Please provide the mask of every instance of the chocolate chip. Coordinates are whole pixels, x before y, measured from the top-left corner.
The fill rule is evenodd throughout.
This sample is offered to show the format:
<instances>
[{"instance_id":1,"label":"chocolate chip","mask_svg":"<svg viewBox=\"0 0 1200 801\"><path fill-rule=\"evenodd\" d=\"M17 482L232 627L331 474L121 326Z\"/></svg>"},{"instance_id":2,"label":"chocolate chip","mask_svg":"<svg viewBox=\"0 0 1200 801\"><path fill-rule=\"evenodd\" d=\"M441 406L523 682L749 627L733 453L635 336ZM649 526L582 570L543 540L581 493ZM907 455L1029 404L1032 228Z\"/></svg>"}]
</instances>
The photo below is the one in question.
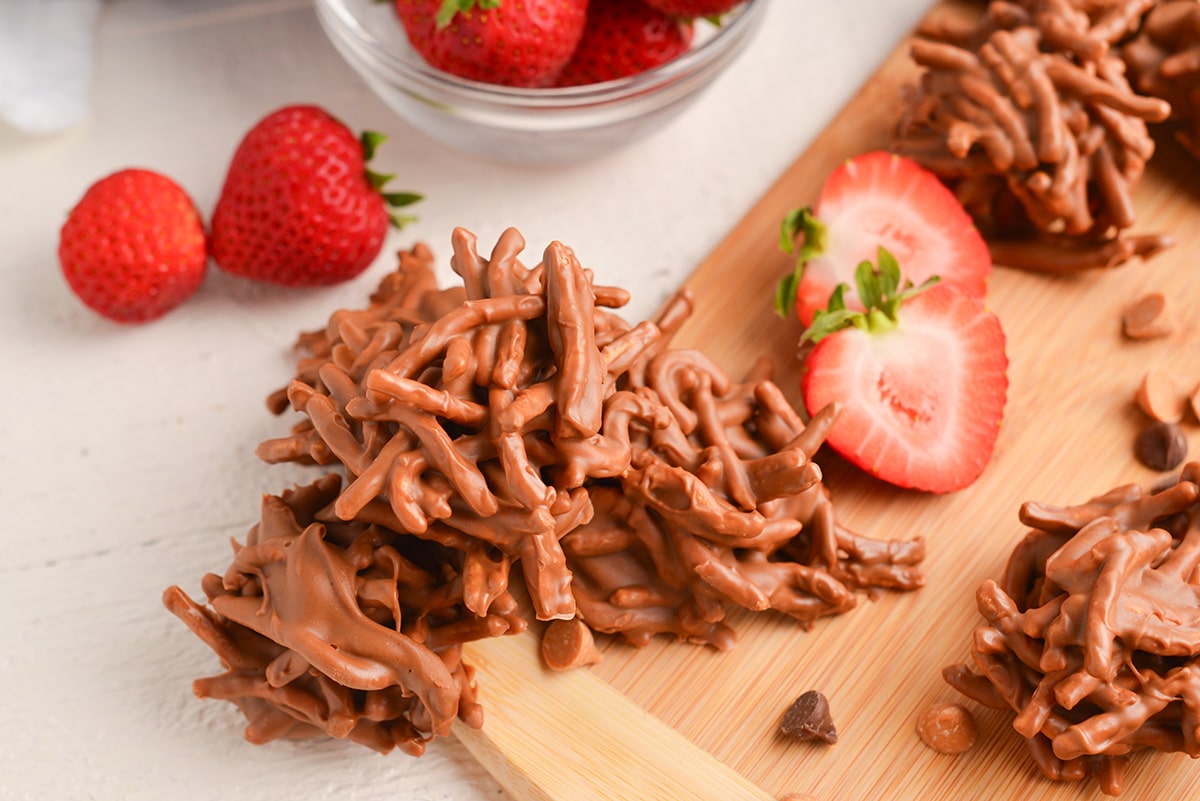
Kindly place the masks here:
<instances>
[{"instance_id":1,"label":"chocolate chip","mask_svg":"<svg viewBox=\"0 0 1200 801\"><path fill-rule=\"evenodd\" d=\"M1187 400L1176 384L1173 375L1162 367L1151 367L1145 374L1135 394L1135 403L1153 420L1174 423L1179 422L1183 416Z\"/></svg>"},{"instance_id":2,"label":"chocolate chip","mask_svg":"<svg viewBox=\"0 0 1200 801\"><path fill-rule=\"evenodd\" d=\"M837 743L838 736L831 715L827 699L822 693L816 690L809 690L800 695L785 712L780 729L783 734L799 740L819 740L829 744Z\"/></svg>"},{"instance_id":3,"label":"chocolate chip","mask_svg":"<svg viewBox=\"0 0 1200 801\"><path fill-rule=\"evenodd\" d=\"M555 670L566 670L596 663L602 660L602 655L595 646L591 629L579 617L568 620L560 619L551 622L544 633L541 645L543 658L547 666Z\"/></svg>"},{"instance_id":4,"label":"chocolate chip","mask_svg":"<svg viewBox=\"0 0 1200 801\"><path fill-rule=\"evenodd\" d=\"M1182 463L1188 453L1188 442L1181 428L1173 423L1158 421L1145 426L1135 439L1134 448L1135 457L1144 465L1152 470L1165 471L1173 469Z\"/></svg>"},{"instance_id":5,"label":"chocolate chip","mask_svg":"<svg viewBox=\"0 0 1200 801\"><path fill-rule=\"evenodd\" d=\"M1150 339L1168 336L1176 330L1173 311L1167 296L1160 292L1151 292L1142 296L1124 310L1122 318L1123 330L1128 338L1136 340Z\"/></svg>"},{"instance_id":6,"label":"chocolate chip","mask_svg":"<svg viewBox=\"0 0 1200 801\"><path fill-rule=\"evenodd\" d=\"M916 728L919 736L924 743L934 750L944 754L958 754L969 750L974 744L977 738L977 729L974 719L969 710L959 704L940 702L928 706L918 719Z\"/></svg>"}]
</instances>

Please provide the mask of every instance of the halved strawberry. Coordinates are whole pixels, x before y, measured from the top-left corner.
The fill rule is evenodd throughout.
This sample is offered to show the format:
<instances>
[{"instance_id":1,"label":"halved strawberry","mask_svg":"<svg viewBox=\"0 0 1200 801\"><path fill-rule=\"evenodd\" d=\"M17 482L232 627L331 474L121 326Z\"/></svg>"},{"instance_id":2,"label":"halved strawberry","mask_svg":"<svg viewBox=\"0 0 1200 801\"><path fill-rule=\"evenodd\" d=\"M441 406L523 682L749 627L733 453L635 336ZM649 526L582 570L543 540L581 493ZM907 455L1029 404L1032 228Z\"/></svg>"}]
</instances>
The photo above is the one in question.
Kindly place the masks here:
<instances>
[{"instance_id":1,"label":"halved strawberry","mask_svg":"<svg viewBox=\"0 0 1200 801\"><path fill-rule=\"evenodd\" d=\"M852 285L857 264L874 258L878 246L888 249L904 267L906 278L916 284L938 275L943 283L975 297L983 297L992 262L986 243L955 196L936 176L909 159L878 150L846 161L828 176L815 208L792 211L782 223L781 244L789 252L800 242L796 271L780 282L776 305L782 317L788 314L794 302L800 321L809 326L816 311L825 307L835 287L843 283L851 284L844 301L849 308L863 309Z\"/></svg>"},{"instance_id":2,"label":"halved strawberry","mask_svg":"<svg viewBox=\"0 0 1200 801\"><path fill-rule=\"evenodd\" d=\"M868 262L861 263L856 275L857 294L868 302L866 313L848 309L843 302L844 284L835 291L827 309L818 313L802 340L816 342L806 356L801 383L805 404L810 414L835 401L841 410L825 441L848 461L897 486L941 493L962 489L975 481L990 461L1002 419L1007 389L1005 338L999 319L984 309L981 301L941 283L902 287L898 265L885 250L880 249L878 271Z\"/></svg>"}]
</instances>

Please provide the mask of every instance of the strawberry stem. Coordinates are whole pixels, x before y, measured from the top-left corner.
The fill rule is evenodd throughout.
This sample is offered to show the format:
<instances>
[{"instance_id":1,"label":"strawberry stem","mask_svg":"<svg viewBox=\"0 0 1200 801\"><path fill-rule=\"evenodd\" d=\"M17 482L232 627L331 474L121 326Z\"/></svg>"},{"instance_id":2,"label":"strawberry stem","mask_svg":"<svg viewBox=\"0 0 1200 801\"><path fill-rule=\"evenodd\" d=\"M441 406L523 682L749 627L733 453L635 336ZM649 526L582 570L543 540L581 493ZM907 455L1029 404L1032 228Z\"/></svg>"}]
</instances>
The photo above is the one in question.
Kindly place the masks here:
<instances>
[{"instance_id":1,"label":"strawberry stem","mask_svg":"<svg viewBox=\"0 0 1200 801\"><path fill-rule=\"evenodd\" d=\"M819 342L823 338L850 326L854 326L870 333L881 333L894 329L898 322L900 306L910 298L941 280L935 275L916 287L908 280L902 281L898 260L882 245L878 249L877 262L874 266L870 261L862 261L855 270L856 289L865 311L847 309L843 298L848 284L840 283L833 292L826 309L817 311L809 327L800 337L800 344Z\"/></svg>"},{"instance_id":2,"label":"strawberry stem","mask_svg":"<svg viewBox=\"0 0 1200 801\"><path fill-rule=\"evenodd\" d=\"M436 25L438 29L443 29L449 25L455 15L460 12L467 12L476 7L482 10L498 8L501 0L443 0L436 15Z\"/></svg>"}]
</instances>

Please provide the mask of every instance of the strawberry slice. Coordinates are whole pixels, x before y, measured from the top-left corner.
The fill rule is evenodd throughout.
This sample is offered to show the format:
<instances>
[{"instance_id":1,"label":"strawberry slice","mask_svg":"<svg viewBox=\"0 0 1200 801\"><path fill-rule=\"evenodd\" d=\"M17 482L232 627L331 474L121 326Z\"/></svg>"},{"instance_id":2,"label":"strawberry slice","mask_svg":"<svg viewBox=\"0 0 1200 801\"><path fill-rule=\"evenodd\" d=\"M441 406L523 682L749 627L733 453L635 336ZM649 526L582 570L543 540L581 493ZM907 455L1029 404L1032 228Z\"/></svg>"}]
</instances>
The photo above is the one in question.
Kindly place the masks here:
<instances>
[{"instance_id":1,"label":"strawberry slice","mask_svg":"<svg viewBox=\"0 0 1200 801\"><path fill-rule=\"evenodd\" d=\"M776 308L785 318L794 302L800 321L809 326L816 311L825 307L836 285L851 284L845 298L846 307L862 310L862 304L853 287L856 265L874 258L878 246L888 249L905 268L905 277L917 285L936 275L943 283L974 297L983 297L993 261L984 240L955 196L935 175L909 159L878 150L846 161L828 176L814 210L802 209L791 212L782 224L781 245L790 253L801 239L796 271L780 282Z\"/></svg>"},{"instance_id":2,"label":"strawberry slice","mask_svg":"<svg viewBox=\"0 0 1200 801\"><path fill-rule=\"evenodd\" d=\"M899 267L887 251L880 248L878 271L868 262L861 263L856 273L857 295L866 301L867 312L849 309L844 302L845 284L837 287L826 310L818 312L800 342L814 342L805 359L801 383L805 404L811 415L832 402L841 410L825 441L851 463L894 485L939 493L954 491L974 483L991 459L1002 418L1007 389L1005 338L998 318L984 309L982 301L940 283L901 287Z\"/></svg>"}]
</instances>

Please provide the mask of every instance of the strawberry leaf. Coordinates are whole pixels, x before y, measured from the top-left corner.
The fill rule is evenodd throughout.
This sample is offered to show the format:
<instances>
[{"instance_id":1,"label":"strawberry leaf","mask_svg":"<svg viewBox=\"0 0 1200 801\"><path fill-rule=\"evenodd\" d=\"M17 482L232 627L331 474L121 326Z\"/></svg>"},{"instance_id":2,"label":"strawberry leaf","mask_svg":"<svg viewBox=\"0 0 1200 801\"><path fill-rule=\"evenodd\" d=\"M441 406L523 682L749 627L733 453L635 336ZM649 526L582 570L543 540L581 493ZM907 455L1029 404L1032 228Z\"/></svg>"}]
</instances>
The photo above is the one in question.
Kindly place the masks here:
<instances>
[{"instance_id":1,"label":"strawberry leaf","mask_svg":"<svg viewBox=\"0 0 1200 801\"><path fill-rule=\"evenodd\" d=\"M438 29L443 29L449 25L455 15L460 12L467 12L477 7L481 10L493 9L500 7L500 0L443 0L436 16L436 24Z\"/></svg>"},{"instance_id":2,"label":"strawberry leaf","mask_svg":"<svg viewBox=\"0 0 1200 801\"><path fill-rule=\"evenodd\" d=\"M804 240L798 252L795 268L792 273L780 280L776 288L774 307L777 314L785 319L790 315L795 304L796 293L802 278L804 269L808 261L824 252L827 245L827 229L812 213L810 208L806 207L801 209L794 209L785 216L780 225L780 248L786 253L796 252L795 243L802 234Z\"/></svg>"},{"instance_id":3,"label":"strawberry leaf","mask_svg":"<svg viewBox=\"0 0 1200 801\"><path fill-rule=\"evenodd\" d=\"M362 146L364 161L368 162L373 159L379 145L386 141L387 135L373 131L363 131L360 137L360 142Z\"/></svg>"},{"instance_id":4,"label":"strawberry leaf","mask_svg":"<svg viewBox=\"0 0 1200 801\"><path fill-rule=\"evenodd\" d=\"M898 261L887 249L881 246L877 253L877 267L884 293L889 296L893 295L900 287L901 273Z\"/></svg>"},{"instance_id":5,"label":"strawberry leaf","mask_svg":"<svg viewBox=\"0 0 1200 801\"><path fill-rule=\"evenodd\" d=\"M810 207L794 209L785 216L780 228L780 248L787 253L795 253L795 241L801 234L805 240L798 253L798 260L802 263L806 263L815 256L821 255L827 249L827 228L813 214Z\"/></svg>"},{"instance_id":6,"label":"strawberry leaf","mask_svg":"<svg viewBox=\"0 0 1200 801\"><path fill-rule=\"evenodd\" d=\"M367 169L366 175L369 185L377 192L381 190L385 184L395 177L395 174L378 173Z\"/></svg>"},{"instance_id":7,"label":"strawberry leaf","mask_svg":"<svg viewBox=\"0 0 1200 801\"><path fill-rule=\"evenodd\" d=\"M379 193L387 205L394 208L409 206L423 200L423 195L410 191L392 192L383 192L384 186L396 176L392 174L375 172L369 169L366 172L366 179L373 190ZM378 146L387 139L386 135L372 131L364 131L360 137L365 162L370 161L374 156ZM389 219L392 225L399 229L416 220L417 216L389 213Z\"/></svg>"},{"instance_id":8,"label":"strawberry leaf","mask_svg":"<svg viewBox=\"0 0 1200 801\"><path fill-rule=\"evenodd\" d=\"M844 294L847 288L845 284L839 284L834 290L828 302L827 311L834 312L838 312L846 310L844 299Z\"/></svg>"},{"instance_id":9,"label":"strawberry leaf","mask_svg":"<svg viewBox=\"0 0 1200 801\"><path fill-rule=\"evenodd\" d=\"M412 192L395 192L393 193L381 193L384 199L391 207L402 207L411 205L423 199L423 195Z\"/></svg>"},{"instance_id":10,"label":"strawberry leaf","mask_svg":"<svg viewBox=\"0 0 1200 801\"><path fill-rule=\"evenodd\" d=\"M803 264L797 263L795 270L781 279L777 284L773 307L777 315L785 320L789 317L794 307L797 290L802 276Z\"/></svg>"},{"instance_id":11,"label":"strawberry leaf","mask_svg":"<svg viewBox=\"0 0 1200 801\"><path fill-rule=\"evenodd\" d=\"M846 284L842 283L837 286L831 295L826 309L815 314L811 325L805 330L800 339L800 345L810 342L815 343L826 337L850 325L860 325L859 319L864 317L861 312L845 308L844 295L847 288Z\"/></svg>"},{"instance_id":12,"label":"strawberry leaf","mask_svg":"<svg viewBox=\"0 0 1200 801\"><path fill-rule=\"evenodd\" d=\"M882 307L885 291L873 265L868 261L863 260L858 266L855 273L855 283L858 296L864 307L868 310Z\"/></svg>"}]
</instances>

